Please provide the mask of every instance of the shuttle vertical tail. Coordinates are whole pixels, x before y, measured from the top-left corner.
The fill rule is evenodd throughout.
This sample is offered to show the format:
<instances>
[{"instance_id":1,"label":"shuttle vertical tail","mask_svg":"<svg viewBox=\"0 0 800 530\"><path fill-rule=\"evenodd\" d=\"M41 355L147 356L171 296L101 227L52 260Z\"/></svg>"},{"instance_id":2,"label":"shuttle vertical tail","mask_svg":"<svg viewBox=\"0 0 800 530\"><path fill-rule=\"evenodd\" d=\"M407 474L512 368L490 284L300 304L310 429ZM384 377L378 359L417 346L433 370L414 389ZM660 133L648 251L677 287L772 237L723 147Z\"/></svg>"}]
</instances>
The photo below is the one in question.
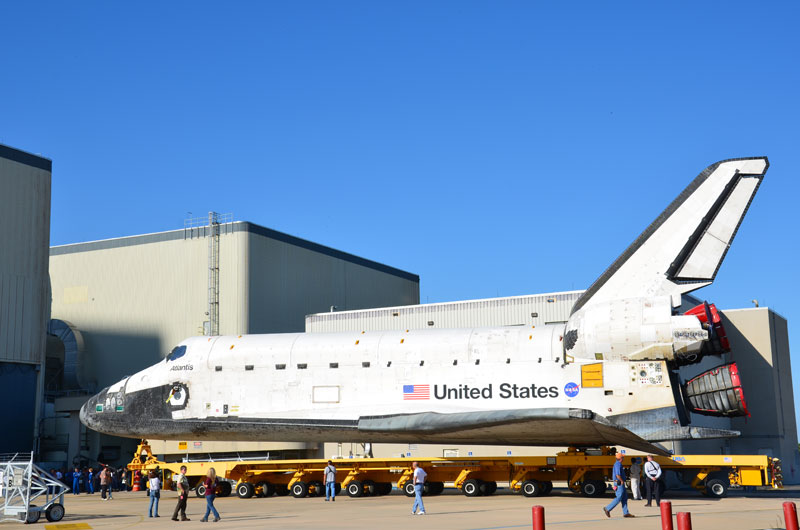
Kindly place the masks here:
<instances>
[{"instance_id":1,"label":"shuttle vertical tail","mask_svg":"<svg viewBox=\"0 0 800 530\"><path fill-rule=\"evenodd\" d=\"M744 216L769 166L766 156L719 161L706 168L688 186L614 262L590 287L574 305L573 314L585 306L617 299L671 295L673 308L679 304L681 295L709 284L713 281Z\"/></svg>"}]
</instances>

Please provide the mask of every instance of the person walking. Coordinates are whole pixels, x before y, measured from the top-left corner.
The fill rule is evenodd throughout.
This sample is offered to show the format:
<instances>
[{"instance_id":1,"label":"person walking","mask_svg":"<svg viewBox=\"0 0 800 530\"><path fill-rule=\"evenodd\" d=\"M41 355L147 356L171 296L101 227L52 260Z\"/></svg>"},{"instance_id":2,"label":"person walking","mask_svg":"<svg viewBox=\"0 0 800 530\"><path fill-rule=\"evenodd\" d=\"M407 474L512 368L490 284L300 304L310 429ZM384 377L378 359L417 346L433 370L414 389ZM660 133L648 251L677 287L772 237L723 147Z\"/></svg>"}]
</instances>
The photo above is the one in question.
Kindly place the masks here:
<instances>
[{"instance_id":1,"label":"person walking","mask_svg":"<svg viewBox=\"0 0 800 530\"><path fill-rule=\"evenodd\" d=\"M625 456L621 453L616 453L616 461L613 467L612 475L615 493L615 499L608 505L603 508L603 511L607 517L611 517L610 512L620 503L622 503L623 517L628 518L636 517L633 514L629 513L627 503L627 493L625 485L625 474L622 465L622 461Z\"/></svg>"},{"instance_id":2,"label":"person walking","mask_svg":"<svg viewBox=\"0 0 800 530\"><path fill-rule=\"evenodd\" d=\"M154 470L150 470L149 475L148 486L150 499L148 513L149 517L159 517L158 512L158 507L160 496L161 484L160 479Z\"/></svg>"},{"instance_id":3,"label":"person walking","mask_svg":"<svg viewBox=\"0 0 800 530\"><path fill-rule=\"evenodd\" d=\"M174 476L173 480L176 484L179 495L179 499L174 511L172 518L173 521L179 521L178 516L180 512L180 521L189 521L190 519L186 517L186 512L188 493L190 488L188 480L185 475L187 471L187 466L181 466L180 473Z\"/></svg>"},{"instance_id":4,"label":"person walking","mask_svg":"<svg viewBox=\"0 0 800 530\"><path fill-rule=\"evenodd\" d=\"M80 477L81 473L78 467L75 467L73 471L72 480L72 489L74 495L79 495L80 491Z\"/></svg>"},{"instance_id":5,"label":"person walking","mask_svg":"<svg viewBox=\"0 0 800 530\"><path fill-rule=\"evenodd\" d=\"M427 474L418 464L415 460L412 464L413 473L412 477L415 493L415 500L412 509L412 515L424 515L426 514L424 505L422 499L422 494ZM420 511L417 513L418 507Z\"/></svg>"},{"instance_id":6,"label":"person walking","mask_svg":"<svg viewBox=\"0 0 800 530\"><path fill-rule=\"evenodd\" d=\"M220 519L219 513L214 506L214 501L216 496L216 492L218 484L218 481L215 470L212 466L208 471L207 475L204 481L206 502L207 504L205 516L201 520L201 522L207 522L209 516L213 511L214 517L214 522L218 522Z\"/></svg>"},{"instance_id":7,"label":"person walking","mask_svg":"<svg viewBox=\"0 0 800 530\"><path fill-rule=\"evenodd\" d=\"M633 500L642 500L640 485L641 471L641 459L637 457L632 459L632 464L630 467L630 479L632 495L633 495Z\"/></svg>"},{"instance_id":8,"label":"person walking","mask_svg":"<svg viewBox=\"0 0 800 530\"><path fill-rule=\"evenodd\" d=\"M661 495L660 486L660 479L662 475L662 470L659 464L654 460L652 455L647 455L647 461L644 466L645 482L646 488L647 502L645 506L651 506L653 497L655 495L656 505L660 507L660 499Z\"/></svg>"},{"instance_id":9,"label":"person walking","mask_svg":"<svg viewBox=\"0 0 800 530\"><path fill-rule=\"evenodd\" d=\"M100 479L101 498L103 501L108 500L108 492L110 479L109 472L108 468L104 466L99 475Z\"/></svg>"},{"instance_id":10,"label":"person walking","mask_svg":"<svg viewBox=\"0 0 800 530\"><path fill-rule=\"evenodd\" d=\"M325 501L330 501L335 502L336 488L336 475L337 471L331 460L328 460L327 465L324 469L323 474L324 474L325 492L326 494Z\"/></svg>"},{"instance_id":11,"label":"person walking","mask_svg":"<svg viewBox=\"0 0 800 530\"><path fill-rule=\"evenodd\" d=\"M95 494L94 483L95 476L94 469L90 467L88 471L87 484L87 494Z\"/></svg>"}]
</instances>

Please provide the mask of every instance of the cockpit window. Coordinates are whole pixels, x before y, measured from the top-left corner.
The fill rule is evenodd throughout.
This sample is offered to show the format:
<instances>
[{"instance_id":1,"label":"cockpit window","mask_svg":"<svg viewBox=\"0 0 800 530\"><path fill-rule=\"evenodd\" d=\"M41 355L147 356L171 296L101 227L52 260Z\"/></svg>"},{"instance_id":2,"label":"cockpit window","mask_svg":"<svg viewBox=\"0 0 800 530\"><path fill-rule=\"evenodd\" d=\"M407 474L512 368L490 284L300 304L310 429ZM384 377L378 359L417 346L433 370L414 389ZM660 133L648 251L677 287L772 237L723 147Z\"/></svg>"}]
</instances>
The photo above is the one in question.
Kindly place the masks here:
<instances>
[{"instance_id":1,"label":"cockpit window","mask_svg":"<svg viewBox=\"0 0 800 530\"><path fill-rule=\"evenodd\" d=\"M183 346L178 346L173 349L167 357L167 361L173 361L185 355L187 349L185 345L181 345Z\"/></svg>"}]
</instances>

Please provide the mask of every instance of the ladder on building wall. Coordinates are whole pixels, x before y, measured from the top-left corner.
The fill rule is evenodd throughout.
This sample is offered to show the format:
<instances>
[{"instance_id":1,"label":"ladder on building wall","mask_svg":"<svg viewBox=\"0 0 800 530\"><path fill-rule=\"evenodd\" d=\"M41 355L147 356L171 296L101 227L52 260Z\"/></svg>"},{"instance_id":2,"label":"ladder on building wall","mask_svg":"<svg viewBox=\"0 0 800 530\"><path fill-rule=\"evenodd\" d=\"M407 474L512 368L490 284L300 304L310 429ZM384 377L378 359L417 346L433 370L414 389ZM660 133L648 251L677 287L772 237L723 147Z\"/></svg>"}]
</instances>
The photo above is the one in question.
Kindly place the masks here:
<instances>
[{"instance_id":1,"label":"ladder on building wall","mask_svg":"<svg viewBox=\"0 0 800 530\"><path fill-rule=\"evenodd\" d=\"M206 218L197 218L187 217L184 222L184 239L188 240L204 236L208 238L208 293L207 326L204 325L204 334L212 336L219 335L219 322L220 264L220 237L222 232L227 233L232 229L233 213L222 214L211 211Z\"/></svg>"},{"instance_id":2,"label":"ladder on building wall","mask_svg":"<svg viewBox=\"0 0 800 530\"><path fill-rule=\"evenodd\" d=\"M219 254L220 232L219 214L215 212L209 212L208 219L208 302L209 336L215 336L219 335Z\"/></svg>"}]
</instances>

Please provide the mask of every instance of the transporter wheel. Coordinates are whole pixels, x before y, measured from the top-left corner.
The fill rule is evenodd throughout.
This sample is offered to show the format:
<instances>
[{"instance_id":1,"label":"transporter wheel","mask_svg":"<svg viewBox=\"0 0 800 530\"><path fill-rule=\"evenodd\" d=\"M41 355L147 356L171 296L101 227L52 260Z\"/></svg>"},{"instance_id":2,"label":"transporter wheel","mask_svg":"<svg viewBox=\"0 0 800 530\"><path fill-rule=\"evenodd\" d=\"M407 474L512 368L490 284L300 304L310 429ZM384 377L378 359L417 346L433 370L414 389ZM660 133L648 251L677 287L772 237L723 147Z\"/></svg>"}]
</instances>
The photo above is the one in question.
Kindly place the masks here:
<instances>
[{"instance_id":1,"label":"transporter wheel","mask_svg":"<svg viewBox=\"0 0 800 530\"><path fill-rule=\"evenodd\" d=\"M439 495L443 492L444 488L444 483L442 482L432 482L431 485L430 490L431 488L430 494L433 495Z\"/></svg>"},{"instance_id":2,"label":"transporter wheel","mask_svg":"<svg viewBox=\"0 0 800 530\"><path fill-rule=\"evenodd\" d=\"M252 483L242 482L237 487L237 494L239 497L244 499L253 497L255 491L255 487Z\"/></svg>"},{"instance_id":3,"label":"transporter wheel","mask_svg":"<svg viewBox=\"0 0 800 530\"><path fill-rule=\"evenodd\" d=\"M338 495L340 494L342 489L341 484L342 483L337 482L338 483L335 483L334 491L335 489L335 494Z\"/></svg>"},{"instance_id":4,"label":"transporter wheel","mask_svg":"<svg viewBox=\"0 0 800 530\"><path fill-rule=\"evenodd\" d=\"M414 484L410 481L409 481L404 484L403 489L404 494L408 497L414 497L415 495L415 491Z\"/></svg>"},{"instance_id":5,"label":"transporter wheel","mask_svg":"<svg viewBox=\"0 0 800 530\"><path fill-rule=\"evenodd\" d=\"M256 484L256 488L260 488L260 492L259 496L264 498L270 497L275 494L276 489L274 485L266 481L263 481Z\"/></svg>"},{"instance_id":6,"label":"transporter wheel","mask_svg":"<svg viewBox=\"0 0 800 530\"><path fill-rule=\"evenodd\" d=\"M372 480L363 480L364 496L373 496L377 495L377 487L376 483Z\"/></svg>"},{"instance_id":7,"label":"transporter wheel","mask_svg":"<svg viewBox=\"0 0 800 530\"><path fill-rule=\"evenodd\" d=\"M230 482L224 481L219 484L219 494L217 494L221 497L227 497L231 495L232 491L232 486Z\"/></svg>"},{"instance_id":8,"label":"transporter wheel","mask_svg":"<svg viewBox=\"0 0 800 530\"><path fill-rule=\"evenodd\" d=\"M195 493L198 498L204 498L206 489L204 484L199 484L195 489Z\"/></svg>"},{"instance_id":9,"label":"transporter wheel","mask_svg":"<svg viewBox=\"0 0 800 530\"><path fill-rule=\"evenodd\" d=\"M275 485L275 494L280 497L283 497L289 495L289 490L286 484L279 484Z\"/></svg>"},{"instance_id":10,"label":"transporter wheel","mask_svg":"<svg viewBox=\"0 0 800 530\"><path fill-rule=\"evenodd\" d=\"M54 503L49 506L45 511L46 519L50 522L57 522L64 518L65 513L65 509L63 505L59 503Z\"/></svg>"},{"instance_id":11,"label":"transporter wheel","mask_svg":"<svg viewBox=\"0 0 800 530\"><path fill-rule=\"evenodd\" d=\"M521 490L522 494L526 497L536 497L542 494L543 487L538 481L534 480L526 480L521 486Z\"/></svg>"},{"instance_id":12,"label":"transporter wheel","mask_svg":"<svg viewBox=\"0 0 800 530\"><path fill-rule=\"evenodd\" d=\"M541 495L547 495L551 494L553 489L553 485L552 481L545 481L541 482L542 487L542 491Z\"/></svg>"},{"instance_id":13,"label":"transporter wheel","mask_svg":"<svg viewBox=\"0 0 800 530\"><path fill-rule=\"evenodd\" d=\"M605 493L605 484L600 481L596 480L587 480L581 483L581 495L588 497L597 497Z\"/></svg>"},{"instance_id":14,"label":"transporter wheel","mask_svg":"<svg viewBox=\"0 0 800 530\"><path fill-rule=\"evenodd\" d=\"M480 495L486 496L491 495L495 493L497 489L497 483L494 481L486 481L481 483L479 489L480 491Z\"/></svg>"},{"instance_id":15,"label":"transporter wheel","mask_svg":"<svg viewBox=\"0 0 800 530\"><path fill-rule=\"evenodd\" d=\"M383 482L377 484L377 495L382 496L387 495L391 493L393 487L391 483L389 482Z\"/></svg>"},{"instance_id":16,"label":"transporter wheel","mask_svg":"<svg viewBox=\"0 0 800 530\"><path fill-rule=\"evenodd\" d=\"M462 490L463 494L469 497L475 497L481 494L481 481L478 479L469 479L464 482L462 486Z\"/></svg>"},{"instance_id":17,"label":"transporter wheel","mask_svg":"<svg viewBox=\"0 0 800 530\"><path fill-rule=\"evenodd\" d=\"M364 494L364 484L360 481L351 481L347 486L347 495L354 498L358 497L362 497Z\"/></svg>"},{"instance_id":18,"label":"transporter wheel","mask_svg":"<svg viewBox=\"0 0 800 530\"><path fill-rule=\"evenodd\" d=\"M320 481L310 481L309 484L309 496L314 497L319 497L324 496L325 492L323 483Z\"/></svg>"},{"instance_id":19,"label":"transporter wheel","mask_svg":"<svg viewBox=\"0 0 800 530\"><path fill-rule=\"evenodd\" d=\"M708 481L707 481L705 489L709 497L716 498L722 498L726 496L728 489L728 485L725 481L718 479L713 479Z\"/></svg>"},{"instance_id":20,"label":"transporter wheel","mask_svg":"<svg viewBox=\"0 0 800 530\"><path fill-rule=\"evenodd\" d=\"M305 482L299 481L294 483L291 487L291 493L293 497L298 498L303 498L307 496L309 491L309 485Z\"/></svg>"}]
</instances>

